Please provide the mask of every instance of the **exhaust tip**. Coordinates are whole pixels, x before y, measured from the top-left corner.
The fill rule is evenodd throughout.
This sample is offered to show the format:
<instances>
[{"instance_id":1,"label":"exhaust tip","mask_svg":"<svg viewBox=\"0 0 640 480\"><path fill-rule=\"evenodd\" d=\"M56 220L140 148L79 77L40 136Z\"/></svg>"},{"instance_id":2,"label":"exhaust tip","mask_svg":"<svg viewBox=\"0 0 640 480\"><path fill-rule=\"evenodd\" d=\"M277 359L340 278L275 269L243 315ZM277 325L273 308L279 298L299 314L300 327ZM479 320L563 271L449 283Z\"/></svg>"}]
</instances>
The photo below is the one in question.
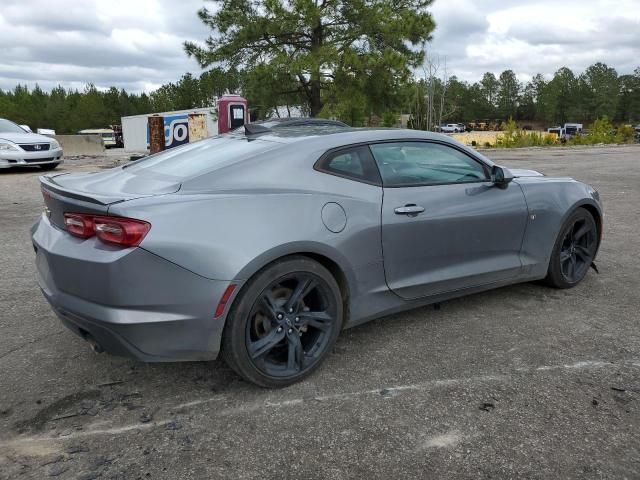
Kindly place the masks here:
<instances>
[{"instance_id":1,"label":"exhaust tip","mask_svg":"<svg viewBox=\"0 0 640 480\"><path fill-rule=\"evenodd\" d=\"M89 343L90 347L95 353L100 354L98 353L103 353L104 351L103 347L96 341L92 338L88 338L87 341Z\"/></svg>"},{"instance_id":2,"label":"exhaust tip","mask_svg":"<svg viewBox=\"0 0 640 480\"><path fill-rule=\"evenodd\" d=\"M89 333L82 329L80 329L80 331L85 340L88 342L93 352L98 353L103 353L104 349Z\"/></svg>"}]
</instances>

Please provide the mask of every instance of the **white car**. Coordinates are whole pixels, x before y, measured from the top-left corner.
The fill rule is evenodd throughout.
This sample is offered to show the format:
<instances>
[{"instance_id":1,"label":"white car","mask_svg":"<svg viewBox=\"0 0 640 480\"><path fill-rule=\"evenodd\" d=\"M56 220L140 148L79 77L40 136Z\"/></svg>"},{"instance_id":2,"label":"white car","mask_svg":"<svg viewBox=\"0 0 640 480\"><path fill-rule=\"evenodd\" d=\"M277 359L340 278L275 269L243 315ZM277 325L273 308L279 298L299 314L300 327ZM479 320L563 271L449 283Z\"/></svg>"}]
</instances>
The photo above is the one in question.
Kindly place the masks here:
<instances>
[{"instance_id":1,"label":"white car","mask_svg":"<svg viewBox=\"0 0 640 480\"><path fill-rule=\"evenodd\" d=\"M457 133L461 131L462 131L461 126L458 124L448 124L444 125L440 125L440 131L444 133Z\"/></svg>"},{"instance_id":2,"label":"white car","mask_svg":"<svg viewBox=\"0 0 640 480\"><path fill-rule=\"evenodd\" d=\"M58 142L54 139L46 136L28 132L17 124L8 120L0 118L0 168L8 168L20 166L38 166L44 170L51 170L57 167L63 160L63 151Z\"/></svg>"}]
</instances>

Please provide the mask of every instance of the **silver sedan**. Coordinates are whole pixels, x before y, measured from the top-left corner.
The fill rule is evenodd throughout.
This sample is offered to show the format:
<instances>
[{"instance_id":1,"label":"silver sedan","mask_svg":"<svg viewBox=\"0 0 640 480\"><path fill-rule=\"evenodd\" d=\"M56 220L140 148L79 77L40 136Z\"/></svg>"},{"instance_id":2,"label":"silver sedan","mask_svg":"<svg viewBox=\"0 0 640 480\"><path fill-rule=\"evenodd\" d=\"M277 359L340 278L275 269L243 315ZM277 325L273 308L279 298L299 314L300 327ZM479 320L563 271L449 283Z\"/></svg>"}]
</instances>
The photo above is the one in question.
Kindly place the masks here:
<instances>
[{"instance_id":1,"label":"silver sedan","mask_svg":"<svg viewBox=\"0 0 640 480\"><path fill-rule=\"evenodd\" d=\"M303 128L259 129L207 139L99 173L50 175L40 178L46 209L32 232L41 289L62 322L96 349L148 361L207 360L221 355L242 377L262 386L277 387L291 384L311 373L329 353L341 330L390 313L510 284L543 279L555 288L573 287L583 279L593 263L602 236L602 207L596 190L571 178L549 178L530 170L508 170L446 136L417 131L308 126Z\"/></svg>"},{"instance_id":2,"label":"silver sedan","mask_svg":"<svg viewBox=\"0 0 640 480\"><path fill-rule=\"evenodd\" d=\"M58 142L54 139L43 135L35 134L8 120L0 118L0 169L24 166L38 166L44 170L51 170L56 168L59 164L63 162L63 152Z\"/></svg>"}]
</instances>

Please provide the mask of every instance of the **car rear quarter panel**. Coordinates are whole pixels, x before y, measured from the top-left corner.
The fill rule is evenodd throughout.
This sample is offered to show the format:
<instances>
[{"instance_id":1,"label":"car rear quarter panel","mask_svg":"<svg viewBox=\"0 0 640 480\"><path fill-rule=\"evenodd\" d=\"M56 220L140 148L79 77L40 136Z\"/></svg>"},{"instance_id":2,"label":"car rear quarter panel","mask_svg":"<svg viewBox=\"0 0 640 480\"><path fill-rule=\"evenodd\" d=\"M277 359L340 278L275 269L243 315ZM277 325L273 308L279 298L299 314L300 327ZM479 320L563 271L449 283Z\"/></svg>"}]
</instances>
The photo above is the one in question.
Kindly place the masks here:
<instances>
[{"instance_id":1,"label":"car rear quarter panel","mask_svg":"<svg viewBox=\"0 0 640 480\"><path fill-rule=\"evenodd\" d=\"M286 155L280 150L278 161L268 156L215 172L184 183L178 194L133 200L111 206L109 213L147 220L153 225L141 247L207 278L241 283L267 264L278 258L295 253L313 253L327 257L340 266L352 289L374 283L384 285L380 236L380 209L383 191L380 187L357 182L313 170L313 163L325 150ZM331 201L340 204L346 213L346 227L335 234L325 226L321 218L323 206Z\"/></svg>"},{"instance_id":2,"label":"car rear quarter panel","mask_svg":"<svg viewBox=\"0 0 640 480\"><path fill-rule=\"evenodd\" d=\"M551 253L557 237L564 222L573 211L582 206L588 206L598 212L599 218L597 222L602 219L602 209L600 204L596 199L593 189L587 185L569 178L527 177L514 180L522 186L529 212L529 217L521 252L521 256L525 273L535 277L543 278L546 274Z\"/></svg>"}]
</instances>

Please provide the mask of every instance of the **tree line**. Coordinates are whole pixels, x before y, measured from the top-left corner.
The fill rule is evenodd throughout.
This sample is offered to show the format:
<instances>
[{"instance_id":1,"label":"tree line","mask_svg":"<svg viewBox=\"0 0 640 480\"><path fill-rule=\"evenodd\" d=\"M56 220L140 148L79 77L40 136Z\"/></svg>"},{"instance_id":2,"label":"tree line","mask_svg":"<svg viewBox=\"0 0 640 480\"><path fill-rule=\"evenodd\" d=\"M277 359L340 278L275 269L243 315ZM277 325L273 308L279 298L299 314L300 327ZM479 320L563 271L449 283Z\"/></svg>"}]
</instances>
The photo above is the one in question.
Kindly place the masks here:
<instances>
[{"instance_id":1,"label":"tree line","mask_svg":"<svg viewBox=\"0 0 640 480\"><path fill-rule=\"evenodd\" d=\"M333 103L319 115L335 117L357 127L371 124L396 125L400 114L411 114L416 128L430 129L437 122L464 122L513 119L522 124L534 120L550 125L574 121L588 123L605 116L619 124L640 123L640 66L632 74L620 75L612 68L597 62L578 75L564 66L548 80L538 73L530 82L520 83L512 70L506 70L497 76L488 71L476 82L463 81L454 76L448 77L425 70L422 76L410 77L379 96L369 90L357 91L349 87L350 94ZM0 90L0 117L36 128L51 128L60 133L73 133L86 128L100 128L119 123L122 116L211 106L215 98L229 92L241 93L248 98L251 109L259 119L276 115L276 108L280 107L280 114L297 107L305 114L310 114L310 108L305 102L304 96L294 89L284 90L287 78L271 78L268 69L258 68L248 71L226 70L215 68L197 76L186 74L176 82L169 83L150 93L130 93L115 87L103 90L90 83L83 91L67 89L59 86L47 92L36 85L32 90L20 84L10 91ZM426 108L436 108L431 127L426 123Z\"/></svg>"},{"instance_id":2,"label":"tree line","mask_svg":"<svg viewBox=\"0 0 640 480\"><path fill-rule=\"evenodd\" d=\"M75 133L79 130L93 128L103 128L121 123L121 117L163 111L187 109L210 105L213 97L221 95L226 91L236 91L239 87L233 73L223 72L219 69L213 69L197 77L186 73L177 83L169 83L150 93L129 93L123 89L112 87L108 89L99 89L93 84L89 84L81 91L58 86L48 92L36 85L32 90L23 85L18 85L12 90L5 91L0 88L0 118L7 118L19 124L29 125L35 132L35 128L50 128L59 133Z\"/></svg>"}]
</instances>

